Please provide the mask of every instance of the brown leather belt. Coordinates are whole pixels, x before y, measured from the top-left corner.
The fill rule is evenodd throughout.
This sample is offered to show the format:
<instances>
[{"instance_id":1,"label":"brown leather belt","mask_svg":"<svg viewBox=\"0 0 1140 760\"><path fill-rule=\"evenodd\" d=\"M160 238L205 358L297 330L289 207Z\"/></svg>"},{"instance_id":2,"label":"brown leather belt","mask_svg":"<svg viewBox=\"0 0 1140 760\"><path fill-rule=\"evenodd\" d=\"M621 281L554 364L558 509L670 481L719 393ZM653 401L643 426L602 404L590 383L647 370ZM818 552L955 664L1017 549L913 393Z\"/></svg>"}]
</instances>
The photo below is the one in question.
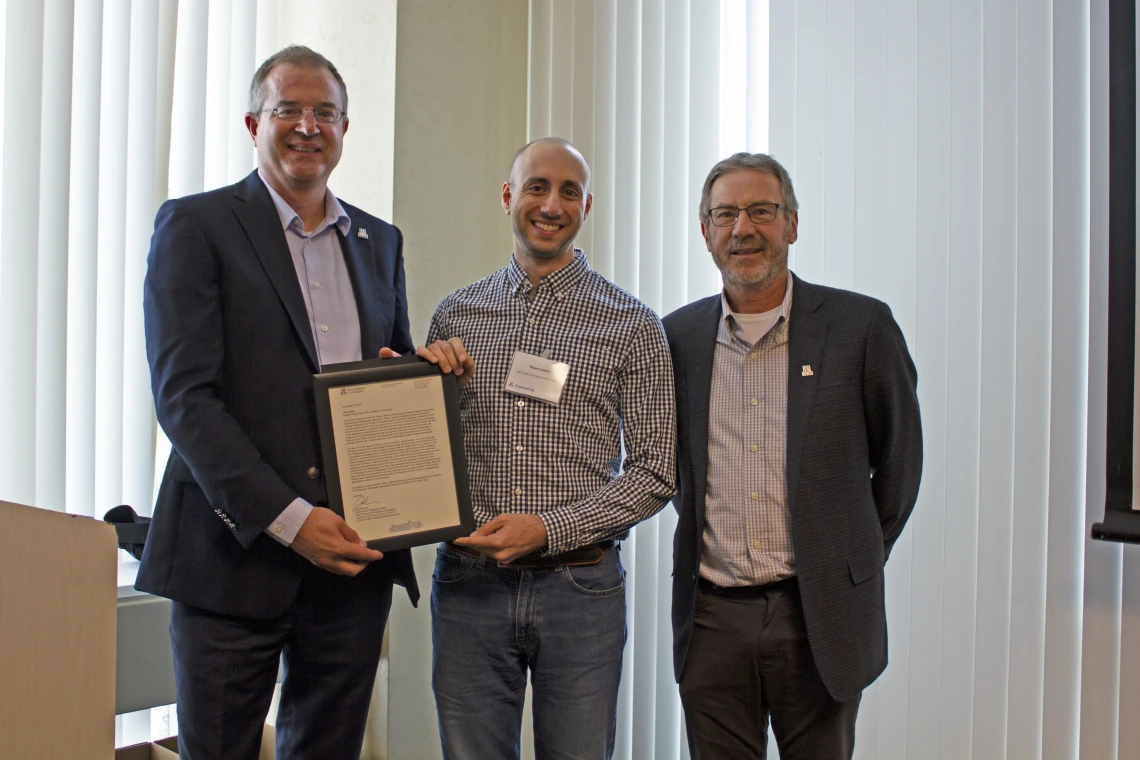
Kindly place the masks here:
<instances>
[{"instance_id":1,"label":"brown leather belt","mask_svg":"<svg viewBox=\"0 0 1140 760\"><path fill-rule=\"evenodd\" d=\"M768 584L748 586L724 587L715 584L703 578L698 578L698 587L703 593L722 597L726 599L745 600L757 599L773 591L785 591L794 590L798 584L796 576L792 576Z\"/></svg>"},{"instance_id":2,"label":"brown leather belt","mask_svg":"<svg viewBox=\"0 0 1140 760\"><path fill-rule=\"evenodd\" d=\"M606 552L615 546L615 541L607 540L554 555L545 556L536 551L518 558L508 563L499 562L498 566L519 569L553 569L560 566L576 566L593 565L599 563ZM448 545L457 552L473 558L480 558L480 553L469 548L457 545L449 541Z\"/></svg>"}]
</instances>

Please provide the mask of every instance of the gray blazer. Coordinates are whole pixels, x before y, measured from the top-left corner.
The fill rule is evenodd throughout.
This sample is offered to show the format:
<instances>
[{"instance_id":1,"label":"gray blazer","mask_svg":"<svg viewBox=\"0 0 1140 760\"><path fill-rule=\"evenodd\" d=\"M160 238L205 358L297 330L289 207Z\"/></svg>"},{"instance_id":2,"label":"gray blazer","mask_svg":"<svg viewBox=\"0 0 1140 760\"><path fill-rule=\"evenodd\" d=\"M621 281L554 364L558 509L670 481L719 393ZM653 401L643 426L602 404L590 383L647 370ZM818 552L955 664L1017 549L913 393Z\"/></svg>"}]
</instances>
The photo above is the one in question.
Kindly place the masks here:
<instances>
[{"instance_id":1,"label":"gray blazer","mask_svg":"<svg viewBox=\"0 0 1140 760\"><path fill-rule=\"evenodd\" d=\"M795 562L811 650L825 686L838 702L853 698L882 672L887 662L884 565L916 502L921 472L922 442L915 369L900 330L887 305L867 296L808 283L794 276L793 301L789 319L786 478ZM680 681L691 639L705 509L708 462L709 405L714 352L721 310L719 294L678 309L663 320L673 360L677 404L678 524L674 539L673 620L675 677ZM813 374L804 378L803 365L811 365Z\"/></svg>"}]
</instances>

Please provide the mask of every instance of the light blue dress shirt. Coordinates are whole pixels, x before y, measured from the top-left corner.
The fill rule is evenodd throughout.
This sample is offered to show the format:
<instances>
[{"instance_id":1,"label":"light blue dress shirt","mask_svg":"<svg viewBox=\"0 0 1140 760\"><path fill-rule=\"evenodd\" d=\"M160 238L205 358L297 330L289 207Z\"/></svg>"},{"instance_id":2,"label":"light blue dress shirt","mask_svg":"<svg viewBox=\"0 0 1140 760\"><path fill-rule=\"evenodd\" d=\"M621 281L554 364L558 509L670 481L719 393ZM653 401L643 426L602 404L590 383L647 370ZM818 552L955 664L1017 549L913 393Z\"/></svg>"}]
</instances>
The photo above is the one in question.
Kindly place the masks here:
<instances>
[{"instance_id":1,"label":"light blue dress shirt","mask_svg":"<svg viewBox=\"0 0 1140 760\"><path fill-rule=\"evenodd\" d=\"M266 186L278 212L301 289L309 319L320 364L324 365L361 360L362 352L359 318L354 294L337 231L346 236L351 228L351 220L333 193L325 187L325 217L312 231L306 231L299 216L268 182L259 170L259 176ZM314 507L299 496L265 529L266 533L283 544L289 546Z\"/></svg>"}]
</instances>

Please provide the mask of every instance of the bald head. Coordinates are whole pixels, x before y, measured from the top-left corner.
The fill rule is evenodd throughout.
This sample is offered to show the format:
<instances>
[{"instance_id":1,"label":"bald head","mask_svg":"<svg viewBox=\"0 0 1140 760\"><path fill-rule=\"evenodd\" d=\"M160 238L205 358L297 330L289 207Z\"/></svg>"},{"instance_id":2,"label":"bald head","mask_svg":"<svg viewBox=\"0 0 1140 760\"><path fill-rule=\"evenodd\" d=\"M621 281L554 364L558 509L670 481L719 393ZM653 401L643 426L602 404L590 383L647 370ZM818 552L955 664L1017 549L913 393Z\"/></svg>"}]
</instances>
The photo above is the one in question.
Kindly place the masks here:
<instances>
[{"instance_id":1,"label":"bald head","mask_svg":"<svg viewBox=\"0 0 1140 760\"><path fill-rule=\"evenodd\" d=\"M571 143L563 138L555 137L544 137L535 140L525 145L518 150L513 157L508 182L512 187L517 188L519 182L522 178L520 174L520 166L524 157L534 148L538 147L549 148L560 148L573 155L581 164L584 175L584 192L588 194L591 178L590 166L580 151Z\"/></svg>"}]
</instances>

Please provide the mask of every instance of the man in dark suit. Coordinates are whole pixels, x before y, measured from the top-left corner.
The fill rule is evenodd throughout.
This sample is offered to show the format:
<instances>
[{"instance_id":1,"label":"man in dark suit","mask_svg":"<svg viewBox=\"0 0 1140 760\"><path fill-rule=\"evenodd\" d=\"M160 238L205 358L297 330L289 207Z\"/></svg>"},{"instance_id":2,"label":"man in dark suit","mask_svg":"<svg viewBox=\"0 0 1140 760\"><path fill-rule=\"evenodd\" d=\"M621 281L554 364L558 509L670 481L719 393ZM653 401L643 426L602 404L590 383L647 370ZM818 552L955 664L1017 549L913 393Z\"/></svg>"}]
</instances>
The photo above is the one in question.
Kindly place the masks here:
<instances>
[{"instance_id":1,"label":"man in dark suit","mask_svg":"<svg viewBox=\"0 0 1140 760\"><path fill-rule=\"evenodd\" d=\"M915 371L904 338L886 305L869 297L805 282L787 270L787 252L797 235L798 208L790 178L782 166L768 155L739 153L715 165L704 184L700 207L701 230L725 285L723 292L679 309L664 319L674 364L678 425L678 483L673 594L674 661L693 759L764 757L769 718L784 760L852 757L856 716L862 690L882 672L887 660L883 566L915 503L921 474L922 446Z\"/></svg>"},{"instance_id":2,"label":"man in dark suit","mask_svg":"<svg viewBox=\"0 0 1140 760\"><path fill-rule=\"evenodd\" d=\"M334 64L308 48L291 46L270 57L254 75L246 123L256 148L258 169L236 185L164 203L157 216L144 287L146 343L158 419L173 445L135 587L173 600L172 632L182 758L255 758L283 651L285 672L277 723L278 758L358 758L394 580L405 586L414 604L419 595L407 550L383 555L366 547L352 528L327 507L311 379L322 365L413 350L406 310L401 233L391 225L340 201L326 188L348 126L346 87Z\"/></svg>"}]
</instances>

